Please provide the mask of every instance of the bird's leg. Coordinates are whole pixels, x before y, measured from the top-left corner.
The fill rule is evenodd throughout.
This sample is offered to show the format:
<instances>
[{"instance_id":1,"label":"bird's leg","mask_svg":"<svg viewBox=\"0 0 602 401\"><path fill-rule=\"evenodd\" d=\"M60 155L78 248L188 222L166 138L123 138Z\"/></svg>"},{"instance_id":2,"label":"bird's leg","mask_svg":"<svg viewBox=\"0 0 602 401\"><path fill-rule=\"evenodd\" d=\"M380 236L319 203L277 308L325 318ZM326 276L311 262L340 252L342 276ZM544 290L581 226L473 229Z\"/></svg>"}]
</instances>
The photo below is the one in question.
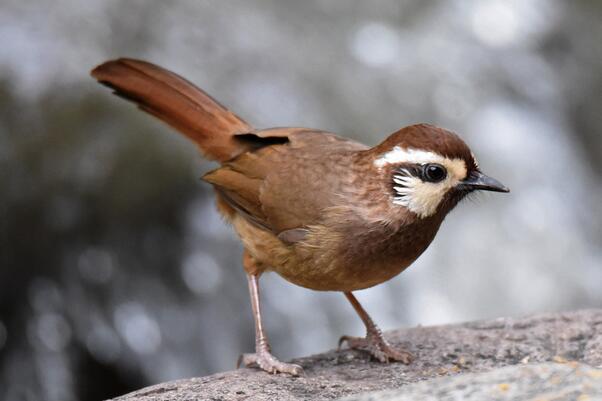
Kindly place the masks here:
<instances>
[{"instance_id":1,"label":"bird's leg","mask_svg":"<svg viewBox=\"0 0 602 401\"><path fill-rule=\"evenodd\" d=\"M256 342L256 348L255 353L242 354L238 361L238 367L242 362L245 366L254 365L258 365L261 369L270 373L286 373L297 376L303 373L302 367L298 365L281 362L272 355L267 337L264 332L261 316L259 292L258 287L258 274L247 273L248 282L253 313L255 322Z\"/></svg>"},{"instance_id":2,"label":"bird's leg","mask_svg":"<svg viewBox=\"0 0 602 401\"><path fill-rule=\"evenodd\" d=\"M374 322L355 297L351 292L343 292L352 305L355 310L362 320L366 327L367 332L366 337L362 337L342 336L339 341L339 349L344 342L352 349L359 349L368 351L375 358L382 362L397 361L407 364L411 363L414 358L412 354L406 350L393 348L383 336L382 332Z\"/></svg>"}]
</instances>

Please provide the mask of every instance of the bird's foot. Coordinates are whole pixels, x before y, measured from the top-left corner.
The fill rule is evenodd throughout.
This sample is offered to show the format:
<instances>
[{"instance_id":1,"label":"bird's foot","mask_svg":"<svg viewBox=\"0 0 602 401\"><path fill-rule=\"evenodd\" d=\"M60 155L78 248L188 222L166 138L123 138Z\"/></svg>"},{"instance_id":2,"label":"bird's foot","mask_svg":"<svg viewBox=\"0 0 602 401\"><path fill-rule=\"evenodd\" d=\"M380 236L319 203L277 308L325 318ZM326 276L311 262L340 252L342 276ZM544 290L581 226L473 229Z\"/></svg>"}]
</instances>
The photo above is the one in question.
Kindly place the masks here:
<instances>
[{"instance_id":1,"label":"bird's foot","mask_svg":"<svg viewBox=\"0 0 602 401\"><path fill-rule=\"evenodd\" d=\"M238 368L242 363L246 367L253 366L257 366L266 372L274 374L279 373L286 373L295 376L299 376L303 374L303 369L300 365L281 362L268 351L270 350L262 350L255 353L247 353L240 356L237 365Z\"/></svg>"},{"instance_id":2,"label":"bird's foot","mask_svg":"<svg viewBox=\"0 0 602 401\"><path fill-rule=\"evenodd\" d=\"M395 348L389 344L380 332L375 332L369 331L365 337L342 336L339 341L339 350L344 342L346 343L350 349L357 349L367 351L375 358L381 362L386 363L393 361L397 361L406 364L411 363L415 358L411 353L403 349L399 349Z\"/></svg>"}]
</instances>

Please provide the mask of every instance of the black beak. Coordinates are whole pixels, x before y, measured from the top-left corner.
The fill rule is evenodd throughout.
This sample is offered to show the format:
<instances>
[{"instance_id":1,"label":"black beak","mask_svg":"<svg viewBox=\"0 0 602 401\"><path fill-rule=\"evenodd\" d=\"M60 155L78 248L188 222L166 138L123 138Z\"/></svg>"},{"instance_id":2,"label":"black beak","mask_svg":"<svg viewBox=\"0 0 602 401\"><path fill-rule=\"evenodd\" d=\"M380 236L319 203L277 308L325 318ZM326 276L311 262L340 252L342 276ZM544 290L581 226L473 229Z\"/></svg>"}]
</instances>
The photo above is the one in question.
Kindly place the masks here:
<instances>
[{"instance_id":1,"label":"black beak","mask_svg":"<svg viewBox=\"0 0 602 401\"><path fill-rule=\"evenodd\" d=\"M506 193L511 191L500 182L493 178L483 174L479 172L473 172L469 177L459 183L457 187L462 190L466 190L470 191L477 190L481 190L498 192L502 192Z\"/></svg>"}]
</instances>

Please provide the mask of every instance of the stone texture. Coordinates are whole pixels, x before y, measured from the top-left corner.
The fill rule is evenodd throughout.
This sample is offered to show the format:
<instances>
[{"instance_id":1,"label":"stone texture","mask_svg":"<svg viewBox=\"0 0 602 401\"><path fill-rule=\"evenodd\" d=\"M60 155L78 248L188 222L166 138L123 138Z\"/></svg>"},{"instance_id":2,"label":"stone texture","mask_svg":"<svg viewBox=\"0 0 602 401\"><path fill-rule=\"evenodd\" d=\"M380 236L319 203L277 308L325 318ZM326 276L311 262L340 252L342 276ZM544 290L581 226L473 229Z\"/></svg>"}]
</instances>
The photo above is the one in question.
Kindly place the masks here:
<instances>
[{"instance_id":1,"label":"stone texture","mask_svg":"<svg viewBox=\"0 0 602 401\"><path fill-rule=\"evenodd\" d=\"M567 363L553 363L546 363L509 366L482 373L469 373L434 379L408 385L398 389L346 397L340 401L461 401L523 401L527 400L550 401L602 401L602 370L592 368L586 365L575 362Z\"/></svg>"},{"instance_id":2,"label":"stone texture","mask_svg":"<svg viewBox=\"0 0 602 401\"><path fill-rule=\"evenodd\" d=\"M413 383L443 376L454 376L473 372L480 373L504 366L534 364L552 361L563 363L574 361L594 367L602 367L602 309L552 314L546 314L523 318L506 318L455 325L413 328L388 332L387 336L393 344L399 344L417 355L417 360L408 366L400 364L383 364L370 360L367 354L357 351L334 351L295 360L305 368L305 376L296 378L285 375L271 375L254 369L243 369L202 377L181 380L155 385L115 399L120 401L265 400L328 400L365 392L398 388ZM546 365L539 365L528 369L543 369ZM584 367L577 371L586 371Z\"/></svg>"}]
</instances>

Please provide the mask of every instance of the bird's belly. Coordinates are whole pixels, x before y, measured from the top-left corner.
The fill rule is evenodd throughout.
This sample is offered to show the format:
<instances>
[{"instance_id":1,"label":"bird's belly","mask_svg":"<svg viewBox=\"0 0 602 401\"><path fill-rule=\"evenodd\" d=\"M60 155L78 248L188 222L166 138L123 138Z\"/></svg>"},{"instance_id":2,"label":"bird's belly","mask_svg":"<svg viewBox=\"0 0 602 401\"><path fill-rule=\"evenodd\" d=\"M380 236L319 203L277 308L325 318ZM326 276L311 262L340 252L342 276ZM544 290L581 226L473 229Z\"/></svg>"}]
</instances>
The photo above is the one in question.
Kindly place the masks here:
<instances>
[{"instance_id":1,"label":"bird's belly","mask_svg":"<svg viewBox=\"0 0 602 401\"><path fill-rule=\"evenodd\" d=\"M289 281L297 285L314 290L327 291L354 291L368 288L387 281L403 271L410 264L398 263L391 263L386 265L378 264L352 265L341 265L334 261L329 264L323 260L319 261L310 259L291 266L280 266L272 269Z\"/></svg>"},{"instance_id":2,"label":"bird's belly","mask_svg":"<svg viewBox=\"0 0 602 401\"><path fill-rule=\"evenodd\" d=\"M288 244L280 240L275 234L252 224L248 220L236 213L228 215L224 214L232 223L247 250L256 262L256 270L249 273L275 272L290 282L309 289L327 291L353 291L368 288L389 280L399 274L415 261L431 242L438 228L438 224L423 230L417 229L386 236L384 241L379 233L375 235L369 230L364 231L369 235L363 235L361 230L355 230L356 235L352 238L349 234L331 229L328 225L311 226L308 235L301 241L294 244Z\"/></svg>"},{"instance_id":3,"label":"bird's belly","mask_svg":"<svg viewBox=\"0 0 602 401\"><path fill-rule=\"evenodd\" d=\"M243 242L246 249L258 263L259 273L266 271L272 271L277 273L289 282L309 289L327 291L353 291L371 287L388 280L397 275L414 261L401 258L393 258L385 260L361 260L361 258L347 259L341 257L338 238L317 234L315 241L311 239L297 244L287 244L283 242L270 232L256 227L249 223L243 218L238 216L231 221Z\"/></svg>"}]
</instances>

